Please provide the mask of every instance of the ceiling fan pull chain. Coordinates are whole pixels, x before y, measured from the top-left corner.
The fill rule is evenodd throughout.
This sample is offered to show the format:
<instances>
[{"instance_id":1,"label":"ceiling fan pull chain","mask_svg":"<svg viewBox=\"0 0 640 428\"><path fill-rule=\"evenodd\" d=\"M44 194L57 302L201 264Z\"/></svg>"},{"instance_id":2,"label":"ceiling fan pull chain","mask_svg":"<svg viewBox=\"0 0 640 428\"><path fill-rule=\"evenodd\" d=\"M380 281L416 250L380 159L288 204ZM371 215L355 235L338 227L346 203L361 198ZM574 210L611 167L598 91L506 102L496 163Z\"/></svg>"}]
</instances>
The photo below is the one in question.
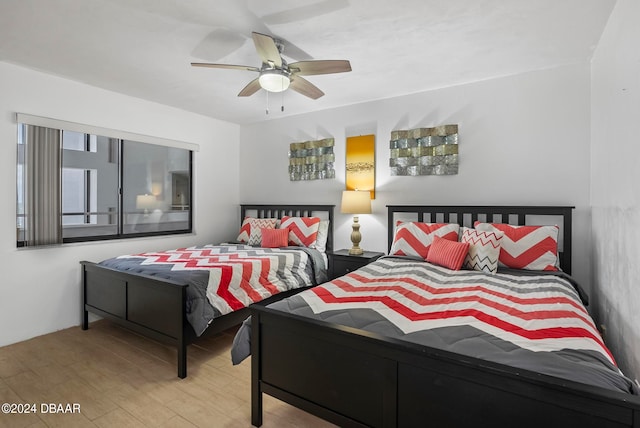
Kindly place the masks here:
<instances>
[{"instance_id":1,"label":"ceiling fan pull chain","mask_svg":"<svg viewBox=\"0 0 640 428\"><path fill-rule=\"evenodd\" d=\"M281 112L284 112L284 92L281 92Z\"/></svg>"},{"instance_id":2,"label":"ceiling fan pull chain","mask_svg":"<svg viewBox=\"0 0 640 428\"><path fill-rule=\"evenodd\" d=\"M266 93L266 115L270 114L269 113L269 91L265 91Z\"/></svg>"}]
</instances>

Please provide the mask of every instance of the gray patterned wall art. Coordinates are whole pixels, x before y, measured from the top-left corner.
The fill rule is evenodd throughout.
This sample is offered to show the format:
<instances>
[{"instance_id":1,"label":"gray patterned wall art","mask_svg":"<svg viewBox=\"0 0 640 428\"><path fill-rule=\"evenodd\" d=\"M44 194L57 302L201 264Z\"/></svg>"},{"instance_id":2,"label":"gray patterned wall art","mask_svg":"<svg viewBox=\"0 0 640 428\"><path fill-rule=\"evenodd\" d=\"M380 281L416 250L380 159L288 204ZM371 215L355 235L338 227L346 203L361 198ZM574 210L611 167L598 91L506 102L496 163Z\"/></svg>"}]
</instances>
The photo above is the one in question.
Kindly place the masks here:
<instances>
[{"instance_id":1,"label":"gray patterned wall art","mask_svg":"<svg viewBox=\"0 0 640 428\"><path fill-rule=\"evenodd\" d=\"M290 181L325 179L335 178L334 162L335 156L333 152L334 142L334 138L326 138L321 140L299 142L290 144L289 159L289 173Z\"/></svg>"},{"instance_id":2,"label":"gray patterned wall art","mask_svg":"<svg viewBox=\"0 0 640 428\"><path fill-rule=\"evenodd\" d=\"M397 130L391 132L390 151L390 165L391 175L402 176L435 175L453 175L458 173L458 125L443 125L430 128L420 128L409 130Z\"/></svg>"}]
</instances>

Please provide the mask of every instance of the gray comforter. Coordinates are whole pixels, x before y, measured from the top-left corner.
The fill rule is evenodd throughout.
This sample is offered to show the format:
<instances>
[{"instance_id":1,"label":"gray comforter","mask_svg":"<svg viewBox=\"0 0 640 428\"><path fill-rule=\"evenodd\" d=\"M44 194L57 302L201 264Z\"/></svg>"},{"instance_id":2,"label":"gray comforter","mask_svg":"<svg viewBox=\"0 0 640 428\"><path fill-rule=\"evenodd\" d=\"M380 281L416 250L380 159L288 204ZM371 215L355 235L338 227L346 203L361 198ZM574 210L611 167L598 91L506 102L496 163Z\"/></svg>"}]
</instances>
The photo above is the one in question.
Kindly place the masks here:
<instances>
[{"instance_id":1,"label":"gray comforter","mask_svg":"<svg viewBox=\"0 0 640 428\"><path fill-rule=\"evenodd\" d=\"M633 394L639 394L637 385L621 373L597 331L581 300L587 297L567 275L514 271L500 272L494 275L473 271L453 271L424 262L406 258L385 257L367 266L340 278L270 305L269 307L301 316L357 328L383 335L575 381ZM231 356L236 364L249 354L250 321L246 321L236 337Z\"/></svg>"}]
</instances>

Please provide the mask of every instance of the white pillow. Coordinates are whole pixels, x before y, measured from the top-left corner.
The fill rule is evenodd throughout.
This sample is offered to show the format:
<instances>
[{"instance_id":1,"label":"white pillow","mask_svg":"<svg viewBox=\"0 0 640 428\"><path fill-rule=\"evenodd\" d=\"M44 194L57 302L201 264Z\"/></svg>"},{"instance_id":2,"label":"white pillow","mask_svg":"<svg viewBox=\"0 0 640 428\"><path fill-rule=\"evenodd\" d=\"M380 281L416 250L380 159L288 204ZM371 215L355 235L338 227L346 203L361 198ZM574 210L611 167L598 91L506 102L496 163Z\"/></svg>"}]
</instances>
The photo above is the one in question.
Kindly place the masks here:
<instances>
[{"instance_id":1,"label":"white pillow","mask_svg":"<svg viewBox=\"0 0 640 428\"><path fill-rule=\"evenodd\" d=\"M464 242L469 243L469 249L463 264L463 268L492 273L496 273L497 271L501 245L504 233L500 231L482 231L470 228L463 227L461 231L460 242Z\"/></svg>"},{"instance_id":2,"label":"white pillow","mask_svg":"<svg viewBox=\"0 0 640 428\"><path fill-rule=\"evenodd\" d=\"M309 247L314 248L321 252L326 252L326 245L328 238L329 224L329 220L321 220L319 226L318 233L316 238L316 242Z\"/></svg>"}]
</instances>

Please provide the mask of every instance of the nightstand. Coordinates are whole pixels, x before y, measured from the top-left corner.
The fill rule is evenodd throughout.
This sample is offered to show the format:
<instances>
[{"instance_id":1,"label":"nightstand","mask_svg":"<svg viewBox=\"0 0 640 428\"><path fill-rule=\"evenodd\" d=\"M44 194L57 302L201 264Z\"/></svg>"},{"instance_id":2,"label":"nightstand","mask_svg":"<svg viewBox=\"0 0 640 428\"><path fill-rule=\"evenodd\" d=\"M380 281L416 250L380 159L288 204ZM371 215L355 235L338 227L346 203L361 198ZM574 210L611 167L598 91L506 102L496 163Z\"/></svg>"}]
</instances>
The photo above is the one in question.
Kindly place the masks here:
<instances>
[{"instance_id":1,"label":"nightstand","mask_svg":"<svg viewBox=\"0 0 640 428\"><path fill-rule=\"evenodd\" d=\"M329 260L329 274L330 280L344 275L368 264L386 254L379 252L374 252L366 251L361 255L350 255L348 249L343 249L327 253Z\"/></svg>"}]
</instances>

